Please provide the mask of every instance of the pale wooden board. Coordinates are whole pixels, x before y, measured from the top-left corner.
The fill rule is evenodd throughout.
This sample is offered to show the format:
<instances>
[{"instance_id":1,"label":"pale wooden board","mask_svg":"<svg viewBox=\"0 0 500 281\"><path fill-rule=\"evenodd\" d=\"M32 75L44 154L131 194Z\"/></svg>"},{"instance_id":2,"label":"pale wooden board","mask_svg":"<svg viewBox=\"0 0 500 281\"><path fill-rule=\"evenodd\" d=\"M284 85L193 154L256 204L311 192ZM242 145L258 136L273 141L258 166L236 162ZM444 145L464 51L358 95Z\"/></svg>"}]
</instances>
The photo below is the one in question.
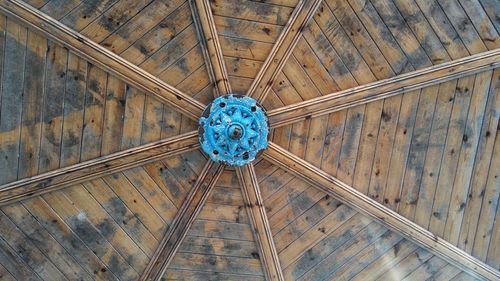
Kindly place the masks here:
<instances>
[{"instance_id":1,"label":"pale wooden board","mask_svg":"<svg viewBox=\"0 0 500 281\"><path fill-rule=\"evenodd\" d=\"M166 280L182 279L191 276L195 280L200 278L199 274L204 274L205 278L212 279L225 279L232 280L237 278L255 280L264 280L264 274L257 246L253 236L246 209L242 197L241 189L234 171L225 171L222 175L194 223L171 262L164 276Z\"/></svg>"}]
</instances>

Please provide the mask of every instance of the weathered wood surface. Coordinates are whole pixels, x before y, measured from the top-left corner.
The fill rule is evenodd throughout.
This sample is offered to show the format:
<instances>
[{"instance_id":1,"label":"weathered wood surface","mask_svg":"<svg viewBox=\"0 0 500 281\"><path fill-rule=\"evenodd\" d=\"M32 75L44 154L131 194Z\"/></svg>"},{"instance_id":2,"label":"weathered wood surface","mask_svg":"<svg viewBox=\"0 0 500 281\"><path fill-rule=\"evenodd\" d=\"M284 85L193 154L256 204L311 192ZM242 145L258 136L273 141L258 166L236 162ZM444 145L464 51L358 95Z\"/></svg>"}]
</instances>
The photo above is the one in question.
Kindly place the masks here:
<instances>
[{"instance_id":1,"label":"weathered wood surface","mask_svg":"<svg viewBox=\"0 0 500 281\"><path fill-rule=\"evenodd\" d=\"M164 276L165 279L187 278L195 280L217 279L232 280L265 280L265 274L257 244L252 234L252 227L245 206L242 191L235 172L226 170L222 174L207 200L204 206L191 227L169 266Z\"/></svg>"},{"instance_id":2,"label":"weathered wood surface","mask_svg":"<svg viewBox=\"0 0 500 281\"><path fill-rule=\"evenodd\" d=\"M351 187L301 159L286 151L276 145L271 143L268 150L264 151L264 157L281 168L288 171L319 188L325 192L352 206L357 210L375 219L386 226L421 246L445 259L449 262L464 269L469 273L473 275L492 280L500 278L500 272L485 264L449 243L393 211L386 208Z\"/></svg>"},{"instance_id":3,"label":"weathered wood surface","mask_svg":"<svg viewBox=\"0 0 500 281\"><path fill-rule=\"evenodd\" d=\"M494 96L498 71L486 71L473 76L458 76L446 82L279 127L272 134L273 140L302 158L425 228L430 227L460 248L498 269L498 227L494 219L498 209L498 184L496 174L498 99ZM279 71L264 103L268 111L348 89L498 48L498 5L492 1L357 1L326 0L316 12L283 68ZM99 155L103 155L196 129L196 125L154 98L110 75L104 78L100 69L29 30L25 31L26 45L24 72L24 94L21 110L20 122L4 140L20 143L17 178L32 176L40 171L48 171ZM289 279L339 278L362 280L413 280L422 277L440 280L470 280L468 276L454 266L384 229L372 233L373 227L354 220L340 221L337 215L351 214L346 208L317 190L264 163L255 169L281 259L289 266L283 269ZM120 56L204 104L212 100L212 86L190 14L189 3L184 1L115 0L91 1L27 0L30 4ZM164 278L260 280L264 277L257 258L248 256L253 239L248 217L241 215L242 195L216 187L217 198L210 197L194 224L191 239ZM266 59L297 2L292 0L238 1L210 1L233 92L245 94ZM167 170L167 162L176 163L181 160L164 160L117 174L117 179L106 177L102 184L83 184L98 201L100 190L108 190L106 197L116 192L136 211L147 210L139 217L153 231L128 234L147 256L155 249L168 223L175 215L175 208L148 194L153 184L143 176L142 168L169 197L175 207L179 207L196 176L188 164ZM129 251L136 248L118 236L105 237L115 250L111 256L123 256L130 265L119 269L99 250L95 259L104 264L88 266L85 254L77 259L76 250L65 241L61 242L84 268L83 276L107 279L136 279L145 258L139 253L137 260L127 260ZM11 239L2 249L17 258L2 263L8 274L22 280L50 276L38 268L32 272L30 257L17 254ZM322 239L336 224L351 228L366 227L354 235L354 245L348 242L337 250L326 247L342 237L341 230L331 232L332 240ZM54 258L41 256L30 246L36 261L46 264L55 278L75 274ZM64 191L63 195L84 211L105 218L92 201L81 201L82 192ZM35 90L46 86L66 95L52 106L44 106ZM49 109L65 117L46 125L41 121ZM174 170L188 179L179 183L163 175ZM230 252L222 245L244 245L244 252ZM206 250L209 245L224 252L189 252L189 247ZM206 161L199 155L188 160L194 164ZM43 137L43 161L39 161L40 141ZM60 209L59 214L74 212L66 201L61 201L71 212ZM49 80L48 84L38 73L47 70ZM287 204L291 197L296 198L294 211ZM101 231L105 230L94 217L91 222ZM83 79L74 82L68 78L78 73ZM37 54L44 54L48 45L51 60ZM122 225L118 216L115 223L132 230L132 225ZM137 191L130 190L129 181L137 184ZM197 236L212 239L208 241L192 240ZM38 116L37 105L47 111ZM246 270L245 276L235 273L236 269ZM109 182L126 188L106 187ZM242 266L231 263L231 254ZM132 200L144 197L137 206ZM43 254L44 245L35 244ZM30 214L15 208L14 213ZM54 90L49 99L58 98ZM16 148L8 152L15 157Z\"/></svg>"},{"instance_id":4,"label":"weathered wood surface","mask_svg":"<svg viewBox=\"0 0 500 281\"><path fill-rule=\"evenodd\" d=\"M388 79L375 82L370 84L312 99L281 108L269 111L268 114L271 126L274 127L281 126L305 119L319 116L341 110L349 107L353 107L385 98L437 84L461 77L493 69L500 65L500 48L492 51L487 52L454 61L412 72Z\"/></svg>"},{"instance_id":5,"label":"weathered wood surface","mask_svg":"<svg viewBox=\"0 0 500 281\"><path fill-rule=\"evenodd\" d=\"M245 166L237 168L236 170L241 187L246 206L250 219L251 224L254 230L254 235L259 246L262 261L266 270L268 280L284 280L283 274L274 242L272 237L272 233L269 225L269 221L267 216L259 186L253 163Z\"/></svg>"},{"instance_id":6,"label":"weathered wood surface","mask_svg":"<svg viewBox=\"0 0 500 281\"><path fill-rule=\"evenodd\" d=\"M314 14L322 0L313 0L309 1L300 1L295 8L286 25L283 29L274 46L259 72L255 77L247 93L251 97L262 103L267 95L273 84L276 77L292 53L294 48L298 41L305 27Z\"/></svg>"},{"instance_id":7,"label":"weathered wood surface","mask_svg":"<svg viewBox=\"0 0 500 281\"><path fill-rule=\"evenodd\" d=\"M142 274L140 280L160 280L165 273L169 264L172 260L177 250L180 246L193 222L202 209L209 195L223 171L224 166L209 160L205 165L199 176L188 194L170 226L168 231L160 243L148 265Z\"/></svg>"},{"instance_id":8,"label":"weathered wood surface","mask_svg":"<svg viewBox=\"0 0 500 281\"><path fill-rule=\"evenodd\" d=\"M6 184L0 187L0 199L1 204L8 204L17 201L35 196L74 184L97 178L130 168L140 166L153 161L163 158L183 153L197 149L199 145L197 132L190 133L151 143L150 144L126 150L56 170L32 177Z\"/></svg>"},{"instance_id":9,"label":"weathered wood surface","mask_svg":"<svg viewBox=\"0 0 500 281\"><path fill-rule=\"evenodd\" d=\"M402 280L406 278L411 281L416 273L440 280L448 280L460 273L461 269L447 263L394 232L390 231L357 212L316 188L280 169L266 161L262 161L256 166L257 170L263 169L275 171L259 179L259 185L263 193L269 194L264 202L269 218L274 240L278 248L280 260L284 268L285 280L335 280L341 278L359 280ZM443 276L445 268L450 269L451 277Z\"/></svg>"},{"instance_id":10,"label":"weathered wood surface","mask_svg":"<svg viewBox=\"0 0 500 281\"><path fill-rule=\"evenodd\" d=\"M194 20L197 25L197 27L201 43L204 47L204 54L208 59L206 63L209 73L212 78L214 85L214 90L215 96L221 96L230 94L232 92L227 70L225 64L221 47L209 1L205 0L195 0L190 2Z\"/></svg>"},{"instance_id":11,"label":"weathered wood surface","mask_svg":"<svg viewBox=\"0 0 500 281\"><path fill-rule=\"evenodd\" d=\"M1 8L3 12L27 24L33 29L46 35L58 43L63 45L94 64L116 75L132 85L153 95L161 101L173 106L177 110L181 112L187 116L196 120L204 109L204 105L187 95L113 53L82 35L68 28L60 23L37 10L19 1L1 1Z\"/></svg>"},{"instance_id":12,"label":"weathered wood surface","mask_svg":"<svg viewBox=\"0 0 500 281\"><path fill-rule=\"evenodd\" d=\"M189 185L192 177L186 177L185 165L200 156L200 152L190 152L181 157L177 156L165 159L172 163L165 164L165 160L155 162L155 167L161 167L162 178L151 177L151 172L142 167L130 169L123 172L30 199L1 208L0 222L3 230L1 241L5 241L0 250L0 263L19 280L75 279L92 280L96 279L113 280L137 280L156 249L163 235L177 213L177 209L172 201L187 194L186 190L176 191L177 186L171 183ZM187 167L194 177L201 171Z\"/></svg>"}]
</instances>

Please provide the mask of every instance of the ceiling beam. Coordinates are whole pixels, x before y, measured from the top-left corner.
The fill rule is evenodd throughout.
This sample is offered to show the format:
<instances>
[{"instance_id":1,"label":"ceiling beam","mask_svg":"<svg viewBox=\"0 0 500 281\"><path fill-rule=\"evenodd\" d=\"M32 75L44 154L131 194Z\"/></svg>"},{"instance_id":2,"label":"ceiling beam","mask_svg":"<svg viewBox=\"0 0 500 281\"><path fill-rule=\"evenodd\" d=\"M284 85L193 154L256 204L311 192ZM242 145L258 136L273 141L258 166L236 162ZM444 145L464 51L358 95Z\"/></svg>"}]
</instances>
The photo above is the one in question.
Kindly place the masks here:
<instances>
[{"instance_id":1,"label":"ceiling beam","mask_svg":"<svg viewBox=\"0 0 500 281\"><path fill-rule=\"evenodd\" d=\"M282 32L273 47L270 53L247 92L247 95L255 99L260 103L263 102L272 86L275 79L284 66L287 60L298 42L303 31L309 21L312 17L322 1L323 0L301 0L295 8Z\"/></svg>"},{"instance_id":2,"label":"ceiling beam","mask_svg":"<svg viewBox=\"0 0 500 281\"><path fill-rule=\"evenodd\" d=\"M178 111L194 120L198 120L204 110L205 105L133 64L129 62L79 33L67 27L51 17L23 2L18 0L0 0L0 11L9 16L27 25L32 29L44 35L69 49L78 55L95 65L115 75L131 85L155 97L162 102L168 104Z\"/></svg>"},{"instance_id":3,"label":"ceiling beam","mask_svg":"<svg viewBox=\"0 0 500 281\"><path fill-rule=\"evenodd\" d=\"M79 183L87 181L128 169L168 157L194 150L199 148L198 133L194 130L193 132L162 140L145 145L129 149L91 160L35 176L10 183L0 186L0 206L8 204Z\"/></svg>"},{"instance_id":4,"label":"ceiling beam","mask_svg":"<svg viewBox=\"0 0 500 281\"><path fill-rule=\"evenodd\" d=\"M214 85L214 97L230 94L232 92L230 86L228 73L226 68L220 43L209 1L207 0L191 0L189 1L192 12L195 25L198 33L209 75Z\"/></svg>"},{"instance_id":5,"label":"ceiling beam","mask_svg":"<svg viewBox=\"0 0 500 281\"><path fill-rule=\"evenodd\" d=\"M254 167L252 163L236 169L238 177L242 190L243 195L253 230L260 252L261 259L267 275L267 280L278 280L283 281L284 277L279 260L278 254L275 246L271 230L264 205Z\"/></svg>"},{"instance_id":6,"label":"ceiling beam","mask_svg":"<svg viewBox=\"0 0 500 281\"><path fill-rule=\"evenodd\" d=\"M208 160L200 174L183 203L170 226L166 234L160 243L150 262L139 280L144 281L148 281L152 280L157 281L161 280L168 266L192 224L204 205L210 193L224 169L224 165Z\"/></svg>"},{"instance_id":7,"label":"ceiling beam","mask_svg":"<svg viewBox=\"0 0 500 281\"><path fill-rule=\"evenodd\" d=\"M274 128L290 124L311 118L382 99L418 89L441 83L464 76L471 75L496 68L500 66L500 48L490 51L422 69L357 87L315 98L273 110L268 111L270 126Z\"/></svg>"},{"instance_id":8,"label":"ceiling beam","mask_svg":"<svg viewBox=\"0 0 500 281\"><path fill-rule=\"evenodd\" d=\"M273 143L269 143L269 147L264 153L265 158L279 167L291 173L350 206L356 210L376 220L387 227L444 259L452 264L474 276L489 280L500 280L500 272L482 262L418 225L397 213L389 209L325 172L302 159L294 155Z\"/></svg>"}]
</instances>

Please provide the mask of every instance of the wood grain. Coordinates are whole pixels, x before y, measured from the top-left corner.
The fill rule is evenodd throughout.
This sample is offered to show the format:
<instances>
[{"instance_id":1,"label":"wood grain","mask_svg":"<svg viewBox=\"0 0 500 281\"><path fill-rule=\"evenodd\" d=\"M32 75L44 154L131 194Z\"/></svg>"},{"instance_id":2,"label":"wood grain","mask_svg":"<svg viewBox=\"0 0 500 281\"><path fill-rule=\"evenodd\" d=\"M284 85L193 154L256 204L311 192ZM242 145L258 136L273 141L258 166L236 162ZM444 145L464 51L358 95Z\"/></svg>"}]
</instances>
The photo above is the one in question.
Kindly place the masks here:
<instances>
[{"instance_id":1,"label":"wood grain","mask_svg":"<svg viewBox=\"0 0 500 281\"><path fill-rule=\"evenodd\" d=\"M203 207L210 193L224 169L224 165L218 164L212 161L208 161L201 172L174 219L167 233L160 243L158 248L152 258L139 280L143 281L152 280L161 280L169 264L172 260L176 252L191 226Z\"/></svg>"},{"instance_id":2,"label":"wood grain","mask_svg":"<svg viewBox=\"0 0 500 281\"><path fill-rule=\"evenodd\" d=\"M205 63L207 67L214 84L214 96L222 96L232 93L227 70L225 64L221 46L215 24L209 1L207 0L190 0L191 7L194 21L198 31L198 35L201 43L205 58L206 58Z\"/></svg>"},{"instance_id":3,"label":"wood grain","mask_svg":"<svg viewBox=\"0 0 500 281\"><path fill-rule=\"evenodd\" d=\"M264 151L264 157L276 165L290 172L336 198L351 206L358 211L375 219L379 222L428 250L432 252L469 273L480 278L485 278L489 280L494 280L500 278L500 272L485 264L449 243L400 215L384 207L375 201L344 183L287 151L270 142L268 150Z\"/></svg>"},{"instance_id":4,"label":"wood grain","mask_svg":"<svg viewBox=\"0 0 500 281\"><path fill-rule=\"evenodd\" d=\"M126 150L56 170L0 186L0 205L8 204L75 184L94 179L120 171L134 167L140 166L150 162L189 151L196 150L199 146L197 131L186 134Z\"/></svg>"},{"instance_id":5,"label":"wood grain","mask_svg":"<svg viewBox=\"0 0 500 281\"><path fill-rule=\"evenodd\" d=\"M272 86L274 81L284 66L290 56L299 40L305 27L322 1L323 0L304 0L299 2L280 35L263 65L247 92L247 94L261 103L263 102Z\"/></svg>"},{"instance_id":6,"label":"wood grain","mask_svg":"<svg viewBox=\"0 0 500 281\"><path fill-rule=\"evenodd\" d=\"M261 194L259 185L253 164L249 164L242 167L238 167L236 170L250 219L259 248L262 257L262 261L267 273L268 280L284 280L284 278L276 248L274 243L265 208Z\"/></svg>"},{"instance_id":7,"label":"wood grain","mask_svg":"<svg viewBox=\"0 0 500 281\"><path fill-rule=\"evenodd\" d=\"M201 103L177 89L171 86L117 55L89 39L81 34L70 29L56 20L20 1L14 0L2 0L0 3L0 10L4 13L26 24L31 28L47 36L58 43L70 49L80 56L109 72L114 74L134 86L154 96L163 102L170 105L187 116L195 120L199 118L205 106Z\"/></svg>"},{"instance_id":8,"label":"wood grain","mask_svg":"<svg viewBox=\"0 0 500 281\"><path fill-rule=\"evenodd\" d=\"M302 120L311 118L338 111L342 109L353 107L386 98L403 93L441 83L460 77L469 75L497 68L500 64L500 48L495 50L486 52L430 67L371 83L361 86L323 96L273 110L269 111L268 115L271 127L277 127L293 123Z\"/></svg>"}]
</instances>

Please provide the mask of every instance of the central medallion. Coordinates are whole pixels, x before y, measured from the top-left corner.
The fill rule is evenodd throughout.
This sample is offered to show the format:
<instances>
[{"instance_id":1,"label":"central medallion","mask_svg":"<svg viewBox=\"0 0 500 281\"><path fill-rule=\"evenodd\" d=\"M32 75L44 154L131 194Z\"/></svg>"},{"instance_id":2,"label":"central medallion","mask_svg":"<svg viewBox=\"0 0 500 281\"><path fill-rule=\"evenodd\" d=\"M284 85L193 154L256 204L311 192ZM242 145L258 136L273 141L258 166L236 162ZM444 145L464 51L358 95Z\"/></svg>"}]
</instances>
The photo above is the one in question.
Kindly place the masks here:
<instances>
[{"instance_id":1,"label":"central medallion","mask_svg":"<svg viewBox=\"0 0 500 281\"><path fill-rule=\"evenodd\" d=\"M214 161L224 163L231 166L243 166L253 161L258 153L267 147L268 141L269 128L267 118L264 109L253 99L247 96L227 95L215 99L212 103L208 105L199 121L199 137L202 150Z\"/></svg>"}]
</instances>

